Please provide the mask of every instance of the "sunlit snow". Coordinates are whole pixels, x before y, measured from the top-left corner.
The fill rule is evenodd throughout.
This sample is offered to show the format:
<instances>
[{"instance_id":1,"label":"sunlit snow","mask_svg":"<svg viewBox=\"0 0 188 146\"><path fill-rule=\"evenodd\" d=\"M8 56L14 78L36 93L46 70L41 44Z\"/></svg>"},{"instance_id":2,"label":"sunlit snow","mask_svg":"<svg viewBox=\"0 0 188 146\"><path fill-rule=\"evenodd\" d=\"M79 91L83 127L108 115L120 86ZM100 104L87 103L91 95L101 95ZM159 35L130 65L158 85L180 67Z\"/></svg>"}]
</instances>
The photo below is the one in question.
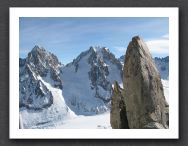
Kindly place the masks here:
<instances>
[{"instance_id":1,"label":"sunlit snow","mask_svg":"<svg viewBox=\"0 0 188 146\"><path fill-rule=\"evenodd\" d=\"M67 118L63 118L63 113L58 113L63 111L66 105L64 103L63 98L58 98L62 96L58 92L59 89L53 88L47 83L45 83L51 90L53 94L57 94L59 95L53 96L56 97L57 97L55 104L61 101L62 105L58 104L59 109L62 109L62 111L57 109L53 106L41 112L29 112L26 110L20 111L21 119L24 124L23 123L24 128L37 128L56 129L107 129L111 128L110 123L110 113L109 111L105 113L91 116L75 115L70 109L66 109L69 110L69 117ZM168 103L169 103L169 81L167 80L162 80L164 91L165 97ZM57 115L54 115L54 110L57 110ZM32 126L30 125L35 124L31 122L35 122L36 125L37 126ZM38 123L36 123L37 120Z\"/></svg>"}]
</instances>

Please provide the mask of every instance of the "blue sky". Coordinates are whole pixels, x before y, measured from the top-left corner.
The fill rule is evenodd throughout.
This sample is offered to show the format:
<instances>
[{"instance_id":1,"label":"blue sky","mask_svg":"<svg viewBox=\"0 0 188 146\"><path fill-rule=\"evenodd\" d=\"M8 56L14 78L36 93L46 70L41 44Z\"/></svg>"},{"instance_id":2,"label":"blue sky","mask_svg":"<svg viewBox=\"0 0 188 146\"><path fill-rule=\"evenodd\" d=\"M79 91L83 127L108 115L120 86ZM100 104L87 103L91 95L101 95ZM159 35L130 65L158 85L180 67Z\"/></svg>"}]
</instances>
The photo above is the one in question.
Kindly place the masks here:
<instances>
[{"instance_id":1,"label":"blue sky","mask_svg":"<svg viewBox=\"0 0 188 146\"><path fill-rule=\"evenodd\" d=\"M83 51L87 50L91 46L104 46L110 49L111 52L115 54L116 57L120 57L120 56L125 54L128 44L133 36L138 35L142 37L148 46L153 56L163 57L168 55L169 45L168 46L169 23L168 18L146 18L142 17L138 18L118 17L104 17L102 18L98 17L94 18L88 17L75 17L67 18L63 17L59 18L51 17L20 17L19 39L20 51L19 53L21 58L25 58L27 55L36 44L43 47L47 50L55 54L63 64L69 63L75 58Z\"/></svg>"}]
</instances>

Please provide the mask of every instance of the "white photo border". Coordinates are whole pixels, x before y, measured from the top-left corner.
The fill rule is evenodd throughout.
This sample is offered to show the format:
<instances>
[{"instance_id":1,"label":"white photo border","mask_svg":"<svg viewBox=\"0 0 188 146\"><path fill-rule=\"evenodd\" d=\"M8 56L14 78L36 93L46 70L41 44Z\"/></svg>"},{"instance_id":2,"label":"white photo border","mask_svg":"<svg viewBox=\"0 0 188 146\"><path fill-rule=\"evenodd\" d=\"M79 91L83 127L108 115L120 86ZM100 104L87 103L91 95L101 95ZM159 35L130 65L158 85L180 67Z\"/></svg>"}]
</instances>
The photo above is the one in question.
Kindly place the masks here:
<instances>
[{"instance_id":1,"label":"white photo border","mask_svg":"<svg viewBox=\"0 0 188 146\"><path fill-rule=\"evenodd\" d=\"M69 7L47 8L28 8L11 7L9 10L9 30L9 48L9 73L10 71L9 80L9 138L12 139L79 139L143 139L179 139L179 10L177 7L165 8L144 8L146 7L138 8L134 7L134 8L129 7L127 8L106 8L82 8L78 7L74 8ZM19 129L19 17L168 17L169 19L169 129Z\"/></svg>"}]
</instances>

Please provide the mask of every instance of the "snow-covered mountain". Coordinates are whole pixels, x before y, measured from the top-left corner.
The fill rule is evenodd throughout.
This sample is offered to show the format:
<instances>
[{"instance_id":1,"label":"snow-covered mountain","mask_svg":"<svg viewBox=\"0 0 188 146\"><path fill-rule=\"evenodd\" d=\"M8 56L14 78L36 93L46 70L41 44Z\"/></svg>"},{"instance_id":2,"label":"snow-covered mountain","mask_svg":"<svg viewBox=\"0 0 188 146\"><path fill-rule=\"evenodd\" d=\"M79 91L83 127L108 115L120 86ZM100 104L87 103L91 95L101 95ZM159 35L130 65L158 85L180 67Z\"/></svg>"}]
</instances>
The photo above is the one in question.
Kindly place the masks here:
<instances>
[{"instance_id":1,"label":"snow-covered mountain","mask_svg":"<svg viewBox=\"0 0 188 146\"><path fill-rule=\"evenodd\" d=\"M112 87L115 80L122 86L122 70L124 58L116 59L113 53L111 53L107 47L91 47L86 51L82 52L79 56L70 63L65 66L60 63L55 55L36 45L24 60L20 58L19 63L19 91L20 119L22 122L23 128L43 128L58 127L67 121L80 115L93 115L105 112L109 110L111 101ZM160 72L164 71L164 75L167 74L168 67L164 68L168 63L168 59L155 58L156 63L160 68Z\"/></svg>"},{"instance_id":2,"label":"snow-covered mountain","mask_svg":"<svg viewBox=\"0 0 188 146\"><path fill-rule=\"evenodd\" d=\"M61 79L63 82L63 95L68 106L77 114L82 114L87 115L95 114L107 111L109 108L111 98L112 86L115 80L122 84L122 65L108 49L104 47L90 47L90 49L86 51L81 53L78 57L61 69Z\"/></svg>"},{"instance_id":3,"label":"snow-covered mountain","mask_svg":"<svg viewBox=\"0 0 188 146\"><path fill-rule=\"evenodd\" d=\"M36 45L24 60L20 58L19 63L19 69L20 67L19 76L19 90L20 118L25 129L26 128L44 128L49 127L60 121L70 118L75 117L75 113L78 115L91 115L105 112L105 111L109 110L112 89L112 85L115 80L122 84L122 65L108 49L104 47L90 47L90 49L82 53L75 59L70 63L64 66L60 63L55 55L47 51L43 48Z\"/></svg>"},{"instance_id":4,"label":"snow-covered mountain","mask_svg":"<svg viewBox=\"0 0 188 146\"><path fill-rule=\"evenodd\" d=\"M160 58L156 57L154 59L156 66L159 71L161 75L161 78L167 80L169 79L169 56L168 56L164 58Z\"/></svg>"},{"instance_id":5,"label":"snow-covered mountain","mask_svg":"<svg viewBox=\"0 0 188 146\"><path fill-rule=\"evenodd\" d=\"M121 55L123 56L120 56L118 60L120 61L122 65L124 65L125 55Z\"/></svg>"},{"instance_id":6,"label":"snow-covered mountain","mask_svg":"<svg viewBox=\"0 0 188 146\"><path fill-rule=\"evenodd\" d=\"M19 70L19 91L20 117L22 121L24 128L33 128L38 126L42 124L53 124L52 121L56 121L64 119L70 117L74 114L69 108L66 104L62 95L62 82L59 75L60 71L61 64L55 55L46 51L45 49L35 46L32 50L28 55L26 59L20 59Z\"/></svg>"},{"instance_id":7,"label":"snow-covered mountain","mask_svg":"<svg viewBox=\"0 0 188 146\"><path fill-rule=\"evenodd\" d=\"M158 70L160 73L162 79L167 80L168 80L169 76L169 56L162 58L156 57L155 56L154 61ZM123 66L124 64L125 55L122 55L118 60L120 61Z\"/></svg>"}]
</instances>

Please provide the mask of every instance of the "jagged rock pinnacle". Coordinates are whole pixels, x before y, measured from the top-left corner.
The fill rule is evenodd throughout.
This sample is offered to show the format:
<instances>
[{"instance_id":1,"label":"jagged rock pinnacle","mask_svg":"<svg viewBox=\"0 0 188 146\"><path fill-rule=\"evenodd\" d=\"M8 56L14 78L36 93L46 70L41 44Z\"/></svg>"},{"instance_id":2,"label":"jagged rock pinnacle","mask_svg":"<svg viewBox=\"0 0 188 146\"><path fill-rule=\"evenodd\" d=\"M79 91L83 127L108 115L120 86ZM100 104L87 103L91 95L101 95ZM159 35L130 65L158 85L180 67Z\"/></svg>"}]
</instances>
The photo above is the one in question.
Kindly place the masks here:
<instances>
[{"instance_id":1,"label":"jagged rock pinnacle","mask_svg":"<svg viewBox=\"0 0 188 146\"><path fill-rule=\"evenodd\" d=\"M124 102L122 93L123 91L118 84L117 80L116 82L115 80L114 87L112 93L111 107L110 118L110 122L113 129L127 129L129 128L127 119L126 110L125 102Z\"/></svg>"},{"instance_id":2,"label":"jagged rock pinnacle","mask_svg":"<svg viewBox=\"0 0 188 146\"><path fill-rule=\"evenodd\" d=\"M160 75L154 63L151 55L148 48L144 42L139 36L135 36L129 44L126 53L124 65L123 76L123 84L125 92L124 100L126 105L127 115L129 126L131 128L139 128L137 129L150 127L157 128L167 128L167 118L165 113L166 103L164 95L163 88L161 81Z\"/></svg>"}]
</instances>

